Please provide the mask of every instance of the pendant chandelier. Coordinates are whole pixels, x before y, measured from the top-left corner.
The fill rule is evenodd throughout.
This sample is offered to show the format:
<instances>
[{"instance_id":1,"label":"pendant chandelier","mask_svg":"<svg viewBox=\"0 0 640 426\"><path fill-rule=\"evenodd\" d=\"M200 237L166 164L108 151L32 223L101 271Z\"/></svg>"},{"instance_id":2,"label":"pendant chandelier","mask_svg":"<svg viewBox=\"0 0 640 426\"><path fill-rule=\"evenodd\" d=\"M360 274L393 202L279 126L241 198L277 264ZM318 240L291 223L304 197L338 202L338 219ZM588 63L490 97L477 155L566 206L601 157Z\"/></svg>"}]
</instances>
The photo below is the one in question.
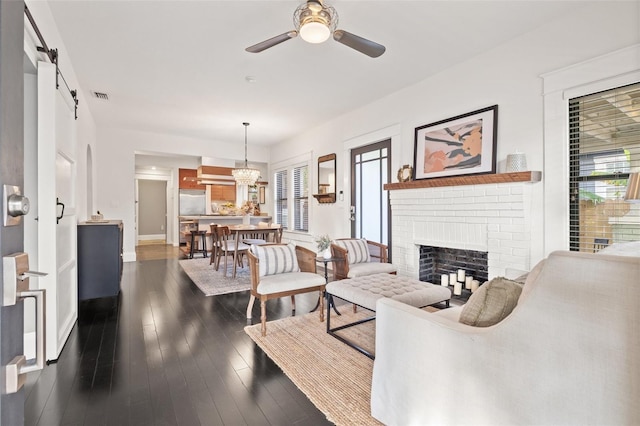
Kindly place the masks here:
<instances>
[{"instance_id":1,"label":"pendant chandelier","mask_svg":"<svg viewBox=\"0 0 640 426\"><path fill-rule=\"evenodd\" d=\"M260 171L256 169L249 168L247 161L247 128L250 124L247 122L242 123L245 127L245 160L243 168L237 168L232 171L232 174L235 180L238 185L246 185L250 186L254 185L257 180L260 176Z\"/></svg>"}]
</instances>

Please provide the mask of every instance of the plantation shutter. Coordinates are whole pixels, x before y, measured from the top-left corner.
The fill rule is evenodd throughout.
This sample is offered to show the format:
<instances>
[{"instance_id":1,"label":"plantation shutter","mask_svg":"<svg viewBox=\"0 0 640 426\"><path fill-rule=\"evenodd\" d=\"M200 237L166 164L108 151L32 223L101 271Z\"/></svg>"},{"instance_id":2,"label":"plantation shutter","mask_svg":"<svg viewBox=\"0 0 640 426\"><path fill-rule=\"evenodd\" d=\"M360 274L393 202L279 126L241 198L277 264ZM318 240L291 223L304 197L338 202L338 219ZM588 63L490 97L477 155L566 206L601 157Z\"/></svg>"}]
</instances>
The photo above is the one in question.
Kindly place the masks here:
<instances>
[{"instance_id":1,"label":"plantation shutter","mask_svg":"<svg viewBox=\"0 0 640 426\"><path fill-rule=\"evenodd\" d=\"M640 204L632 204L623 200L630 172L640 172L640 83L630 85L569 100L569 124L570 250L594 252L614 243L640 240Z\"/></svg>"},{"instance_id":2,"label":"plantation shutter","mask_svg":"<svg viewBox=\"0 0 640 426\"><path fill-rule=\"evenodd\" d=\"M294 192L294 230L299 231L308 231L308 165L297 167L293 168Z\"/></svg>"},{"instance_id":3,"label":"plantation shutter","mask_svg":"<svg viewBox=\"0 0 640 426\"><path fill-rule=\"evenodd\" d=\"M288 229L288 221L287 198L287 170L285 170L274 173L275 188L275 192L274 196L275 200L275 212L276 210L275 219L276 223L281 224L283 229Z\"/></svg>"}]
</instances>

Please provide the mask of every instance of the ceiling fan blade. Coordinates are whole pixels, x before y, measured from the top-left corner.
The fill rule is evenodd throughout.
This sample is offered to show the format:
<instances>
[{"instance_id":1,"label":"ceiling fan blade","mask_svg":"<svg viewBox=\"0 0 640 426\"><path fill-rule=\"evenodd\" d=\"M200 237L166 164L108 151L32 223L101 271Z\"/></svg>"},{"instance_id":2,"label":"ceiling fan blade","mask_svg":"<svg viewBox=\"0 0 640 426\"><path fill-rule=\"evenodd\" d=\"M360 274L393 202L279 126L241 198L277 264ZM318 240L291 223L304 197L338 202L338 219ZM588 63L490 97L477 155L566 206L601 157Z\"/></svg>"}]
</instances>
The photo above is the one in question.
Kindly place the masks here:
<instances>
[{"instance_id":1,"label":"ceiling fan blade","mask_svg":"<svg viewBox=\"0 0 640 426\"><path fill-rule=\"evenodd\" d=\"M334 40L373 58L376 58L380 56L385 52L386 48L382 45L372 41L353 34L343 30L335 30L333 36Z\"/></svg>"},{"instance_id":2,"label":"ceiling fan blade","mask_svg":"<svg viewBox=\"0 0 640 426\"><path fill-rule=\"evenodd\" d=\"M246 48L245 51L253 53L258 53L269 48L288 40L297 36L298 32L294 30L287 32L256 44Z\"/></svg>"}]
</instances>

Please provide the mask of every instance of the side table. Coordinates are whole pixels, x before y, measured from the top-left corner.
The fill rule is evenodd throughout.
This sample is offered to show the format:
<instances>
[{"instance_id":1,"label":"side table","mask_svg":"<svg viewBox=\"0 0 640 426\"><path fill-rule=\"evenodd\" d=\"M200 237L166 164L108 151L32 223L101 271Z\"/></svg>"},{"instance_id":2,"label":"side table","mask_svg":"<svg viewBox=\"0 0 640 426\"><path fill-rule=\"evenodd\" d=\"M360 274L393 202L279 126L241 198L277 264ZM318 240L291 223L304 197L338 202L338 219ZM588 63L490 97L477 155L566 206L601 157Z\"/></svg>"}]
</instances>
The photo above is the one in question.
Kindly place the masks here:
<instances>
[{"instance_id":1,"label":"side table","mask_svg":"<svg viewBox=\"0 0 640 426\"><path fill-rule=\"evenodd\" d=\"M343 260L340 258L336 258L332 257L328 258L320 257L316 257L316 262L318 263L322 262L324 265L324 272L325 284L329 284L328 275L328 262L341 261ZM327 299L327 307L331 307L337 315L342 315L337 309L334 302L333 297L325 291L325 296ZM320 298L316 305L310 312L314 312L318 309L320 302Z\"/></svg>"}]
</instances>

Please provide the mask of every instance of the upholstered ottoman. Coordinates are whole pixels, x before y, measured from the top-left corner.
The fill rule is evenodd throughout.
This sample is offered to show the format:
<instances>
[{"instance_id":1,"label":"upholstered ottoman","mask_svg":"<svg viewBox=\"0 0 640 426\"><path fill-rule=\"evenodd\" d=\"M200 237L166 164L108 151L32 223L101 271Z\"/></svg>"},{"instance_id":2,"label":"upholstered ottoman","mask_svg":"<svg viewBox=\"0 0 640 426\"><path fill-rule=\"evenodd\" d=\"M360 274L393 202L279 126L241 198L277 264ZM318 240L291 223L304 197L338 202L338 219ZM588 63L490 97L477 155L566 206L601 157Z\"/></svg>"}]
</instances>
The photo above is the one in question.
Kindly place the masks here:
<instances>
[{"instance_id":1,"label":"upholstered ottoman","mask_svg":"<svg viewBox=\"0 0 640 426\"><path fill-rule=\"evenodd\" d=\"M390 298L418 308L432 305L444 302L447 308L451 297L451 290L447 287L432 284L407 277L384 273L358 277L331 282L326 285L327 298L336 297L375 312L377 300L381 298ZM330 303L327 303L327 333L333 336L373 359L373 355L334 332L375 319L375 316L334 328L330 327Z\"/></svg>"}]
</instances>

